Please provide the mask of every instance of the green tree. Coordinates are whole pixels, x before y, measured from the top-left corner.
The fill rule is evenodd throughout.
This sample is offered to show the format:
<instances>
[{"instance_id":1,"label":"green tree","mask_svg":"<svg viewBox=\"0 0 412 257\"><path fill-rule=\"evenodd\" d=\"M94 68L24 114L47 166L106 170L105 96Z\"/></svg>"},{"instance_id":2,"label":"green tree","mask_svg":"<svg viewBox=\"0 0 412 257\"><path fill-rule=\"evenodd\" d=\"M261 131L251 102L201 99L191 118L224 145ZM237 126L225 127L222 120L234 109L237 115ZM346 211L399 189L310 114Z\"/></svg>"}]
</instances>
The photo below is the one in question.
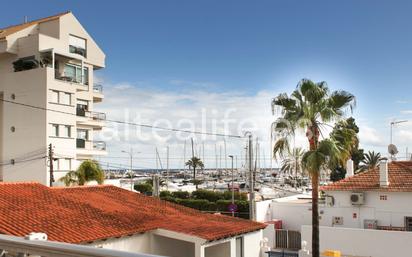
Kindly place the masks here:
<instances>
[{"instance_id":1,"label":"green tree","mask_svg":"<svg viewBox=\"0 0 412 257\"><path fill-rule=\"evenodd\" d=\"M204 165L200 158L194 156L186 162L186 166L192 167L193 169L193 181L196 181L196 170L199 166L199 168L204 168ZM196 189L198 188L198 184L196 184Z\"/></svg>"},{"instance_id":2,"label":"green tree","mask_svg":"<svg viewBox=\"0 0 412 257\"><path fill-rule=\"evenodd\" d=\"M367 152L369 153L364 154L363 158L361 162L362 163L364 163L360 166L360 170L358 171L363 171L375 168L376 167L377 167L380 161L385 159L384 156L383 158L379 152L369 151Z\"/></svg>"},{"instance_id":3,"label":"green tree","mask_svg":"<svg viewBox=\"0 0 412 257\"><path fill-rule=\"evenodd\" d=\"M82 163L76 171L70 171L63 177L58 180L62 182L67 186L76 185L80 185L80 186L84 185L88 182L92 181L96 181L99 184L103 184L105 177L104 171L101 168L98 162L94 160L86 160L82 162Z\"/></svg>"},{"instance_id":4,"label":"green tree","mask_svg":"<svg viewBox=\"0 0 412 257\"><path fill-rule=\"evenodd\" d=\"M285 173L294 174L295 177L297 177L299 173L302 174L302 158L304 154L304 150L301 148L294 148L288 153L287 158L283 159L281 169L281 171Z\"/></svg>"},{"instance_id":5,"label":"green tree","mask_svg":"<svg viewBox=\"0 0 412 257\"><path fill-rule=\"evenodd\" d=\"M346 147L349 151L349 156L344 160L352 159L354 164L354 170L357 170L359 168L359 164L363 157L363 149L359 149L359 140L357 135L359 132L359 127L357 126L353 117L351 117L345 120L342 120L336 123L330 135L331 138L334 138L342 144L347 146ZM346 174L346 163L342 163L334 167L329 167L331 170L330 179L335 182L344 178Z\"/></svg>"},{"instance_id":6,"label":"green tree","mask_svg":"<svg viewBox=\"0 0 412 257\"><path fill-rule=\"evenodd\" d=\"M277 138L274 146L273 153L275 157L283 157L290 151L289 144L297 129L305 130L310 149L304 155L302 159L302 167L310 173L312 185L312 251L313 257L319 257L319 214L318 210L319 184L319 180L320 170L326 166L339 163L345 157L349 155L348 151L345 149L348 144L346 141L342 146L339 140L333 138L320 140L322 129L328 122L335 122L342 118L347 108L352 110L355 99L353 95L345 91L339 91L329 92L326 82L315 83L308 79L304 79L299 82L297 87L289 97L286 93L278 95L272 102L272 109L274 113L276 108L280 108L281 117L274 122L272 127ZM349 130L342 134L347 138L347 133L354 130Z\"/></svg>"}]
</instances>

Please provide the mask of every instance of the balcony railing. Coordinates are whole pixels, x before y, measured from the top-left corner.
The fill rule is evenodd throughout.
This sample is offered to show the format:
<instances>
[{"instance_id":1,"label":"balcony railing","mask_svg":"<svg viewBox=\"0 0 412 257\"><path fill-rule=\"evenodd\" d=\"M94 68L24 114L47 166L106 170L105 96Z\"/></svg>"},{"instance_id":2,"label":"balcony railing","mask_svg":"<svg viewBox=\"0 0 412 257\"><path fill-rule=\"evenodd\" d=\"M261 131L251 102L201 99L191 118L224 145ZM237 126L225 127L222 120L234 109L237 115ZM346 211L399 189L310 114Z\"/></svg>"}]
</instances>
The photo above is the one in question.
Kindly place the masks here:
<instances>
[{"instance_id":1,"label":"balcony railing","mask_svg":"<svg viewBox=\"0 0 412 257\"><path fill-rule=\"evenodd\" d=\"M106 114L101 112L91 112L86 110L82 108L77 108L76 111L76 115L79 116L84 117L88 117L94 120L98 121L102 121L106 120Z\"/></svg>"},{"instance_id":2,"label":"balcony railing","mask_svg":"<svg viewBox=\"0 0 412 257\"><path fill-rule=\"evenodd\" d=\"M105 151L106 149L106 143L103 141L93 141L93 148L94 150Z\"/></svg>"},{"instance_id":3,"label":"balcony railing","mask_svg":"<svg viewBox=\"0 0 412 257\"><path fill-rule=\"evenodd\" d=\"M100 84L94 84L93 87L93 91L96 93L103 93L103 86Z\"/></svg>"},{"instance_id":4,"label":"balcony railing","mask_svg":"<svg viewBox=\"0 0 412 257\"><path fill-rule=\"evenodd\" d=\"M77 138L76 141L76 147L82 149L84 149L86 146L86 140L84 139Z\"/></svg>"},{"instance_id":5,"label":"balcony railing","mask_svg":"<svg viewBox=\"0 0 412 257\"><path fill-rule=\"evenodd\" d=\"M12 256L27 256L60 257L161 257L157 255L137 254L139 253L126 252L115 250L104 249L95 247L79 245L50 241L30 240L19 237L4 235L0 235L0 249L1 249Z\"/></svg>"}]
</instances>

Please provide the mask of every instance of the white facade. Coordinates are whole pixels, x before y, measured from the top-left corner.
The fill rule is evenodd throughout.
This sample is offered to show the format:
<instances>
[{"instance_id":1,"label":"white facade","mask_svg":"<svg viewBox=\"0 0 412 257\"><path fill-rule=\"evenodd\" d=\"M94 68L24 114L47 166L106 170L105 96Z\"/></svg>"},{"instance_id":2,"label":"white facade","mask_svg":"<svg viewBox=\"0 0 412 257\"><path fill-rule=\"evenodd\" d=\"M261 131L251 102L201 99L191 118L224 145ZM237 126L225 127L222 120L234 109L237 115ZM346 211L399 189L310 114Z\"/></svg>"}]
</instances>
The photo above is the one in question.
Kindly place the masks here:
<instances>
[{"instance_id":1,"label":"white facade","mask_svg":"<svg viewBox=\"0 0 412 257\"><path fill-rule=\"evenodd\" d=\"M326 250L339 250L343 256L382 257L408 257L412 256L412 234L411 232L362 229L328 227L321 226L320 229L320 252L324 252ZM302 241L306 241L306 249L311 250L311 226L302 226ZM304 257L311 257L302 251L299 256Z\"/></svg>"},{"instance_id":2,"label":"white facade","mask_svg":"<svg viewBox=\"0 0 412 257\"><path fill-rule=\"evenodd\" d=\"M262 230L211 242L201 238L162 229L158 229L152 231L127 237L114 238L99 242L95 242L91 244L92 246L111 249L139 253L152 254L171 257L259 257L263 256L260 245L262 240Z\"/></svg>"},{"instance_id":3,"label":"white facade","mask_svg":"<svg viewBox=\"0 0 412 257\"><path fill-rule=\"evenodd\" d=\"M103 128L105 115L94 112L94 104L103 101L101 86L94 85L93 76L93 71L104 67L105 55L75 17L70 12L47 19L31 22L0 39L0 98L5 100L0 102L0 163L0 181L36 181L49 186L50 179L48 163L46 158L48 145L52 143L55 158L54 165L55 172L54 177L56 182L69 171L76 169L80 161L92 158L96 155L106 154L104 142L93 141L93 135ZM23 104L38 107L38 109L20 105ZM5 28L6 33L11 28Z\"/></svg>"}]
</instances>

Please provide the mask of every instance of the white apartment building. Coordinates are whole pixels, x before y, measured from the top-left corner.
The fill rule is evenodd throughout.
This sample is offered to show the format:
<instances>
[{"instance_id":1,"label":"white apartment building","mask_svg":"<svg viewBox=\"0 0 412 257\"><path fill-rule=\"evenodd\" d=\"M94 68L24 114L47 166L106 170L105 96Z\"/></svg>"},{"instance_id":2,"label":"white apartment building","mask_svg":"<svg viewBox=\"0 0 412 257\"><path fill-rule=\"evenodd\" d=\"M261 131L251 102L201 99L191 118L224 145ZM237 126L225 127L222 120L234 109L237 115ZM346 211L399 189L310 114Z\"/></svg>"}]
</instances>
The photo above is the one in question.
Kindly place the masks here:
<instances>
[{"instance_id":1,"label":"white apartment building","mask_svg":"<svg viewBox=\"0 0 412 257\"><path fill-rule=\"evenodd\" d=\"M55 183L70 170L75 170L81 161L96 156L106 154L105 143L93 140L95 134L101 130L104 124L105 114L94 112L94 104L103 101L102 86L94 84L93 75L94 70L105 68L105 55L99 47L71 12L61 14L0 29L0 100L0 177L0 181L36 181L48 186L50 182L49 163L46 157L48 145L52 143L54 154L54 175Z\"/></svg>"}]
</instances>

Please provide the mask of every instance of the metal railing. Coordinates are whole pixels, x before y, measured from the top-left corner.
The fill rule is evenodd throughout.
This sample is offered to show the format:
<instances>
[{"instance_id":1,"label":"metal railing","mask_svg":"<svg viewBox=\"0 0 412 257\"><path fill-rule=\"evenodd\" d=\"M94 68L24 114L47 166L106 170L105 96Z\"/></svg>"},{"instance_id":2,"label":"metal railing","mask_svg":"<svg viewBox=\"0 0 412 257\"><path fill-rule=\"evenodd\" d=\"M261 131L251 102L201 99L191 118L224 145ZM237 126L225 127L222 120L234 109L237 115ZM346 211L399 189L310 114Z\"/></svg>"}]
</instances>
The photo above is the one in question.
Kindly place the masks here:
<instances>
[{"instance_id":1,"label":"metal railing","mask_svg":"<svg viewBox=\"0 0 412 257\"><path fill-rule=\"evenodd\" d=\"M100 84L94 84L93 87L93 92L98 93L103 93L103 86Z\"/></svg>"},{"instance_id":2,"label":"metal railing","mask_svg":"<svg viewBox=\"0 0 412 257\"><path fill-rule=\"evenodd\" d=\"M88 111L82 108L77 108L76 111L76 115L82 117L88 117L94 120L98 120L102 121L106 120L106 114L101 112L94 112Z\"/></svg>"},{"instance_id":3,"label":"metal railing","mask_svg":"<svg viewBox=\"0 0 412 257\"><path fill-rule=\"evenodd\" d=\"M93 149L96 150L105 151L106 149L106 142L102 141L93 141Z\"/></svg>"},{"instance_id":4,"label":"metal railing","mask_svg":"<svg viewBox=\"0 0 412 257\"><path fill-rule=\"evenodd\" d=\"M275 232L275 248L288 249L293 250L297 250L301 249L301 233L298 231L286 230L280 229L276 229Z\"/></svg>"},{"instance_id":5,"label":"metal railing","mask_svg":"<svg viewBox=\"0 0 412 257\"><path fill-rule=\"evenodd\" d=\"M88 246L79 245L50 241L30 240L19 237L4 235L0 235L0 249L14 256L20 256L35 255L45 257L160 257L162 256L154 255L142 254L105 249Z\"/></svg>"}]
</instances>

